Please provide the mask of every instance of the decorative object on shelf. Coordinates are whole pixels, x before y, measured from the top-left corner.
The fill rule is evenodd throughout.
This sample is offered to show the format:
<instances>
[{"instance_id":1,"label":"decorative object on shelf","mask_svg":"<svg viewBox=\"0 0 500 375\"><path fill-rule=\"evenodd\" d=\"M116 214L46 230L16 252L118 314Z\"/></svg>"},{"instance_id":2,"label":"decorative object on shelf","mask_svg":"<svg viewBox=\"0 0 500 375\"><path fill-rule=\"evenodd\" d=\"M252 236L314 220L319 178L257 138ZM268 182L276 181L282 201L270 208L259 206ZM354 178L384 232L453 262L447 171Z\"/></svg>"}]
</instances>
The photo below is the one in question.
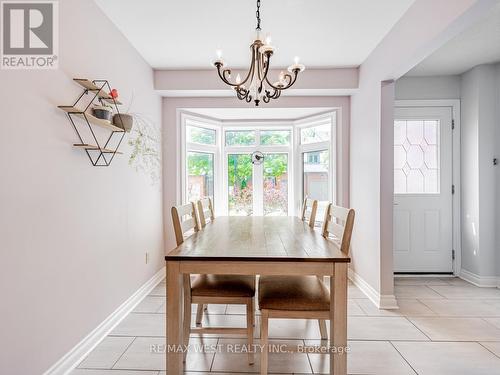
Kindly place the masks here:
<instances>
[{"instance_id":1,"label":"decorative object on shelf","mask_svg":"<svg viewBox=\"0 0 500 375\"><path fill-rule=\"evenodd\" d=\"M258 151L254 151L251 156L252 164L256 165L260 165L262 164L264 160L264 156L262 152Z\"/></svg>"},{"instance_id":2,"label":"decorative object on shelf","mask_svg":"<svg viewBox=\"0 0 500 375\"><path fill-rule=\"evenodd\" d=\"M160 129L152 120L145 116L137 113L131 113L134 124L128 143L133 148L129 160L129 165L133 166L136 171L148 174L153 185L159 185L161 173L161 156Z\"/></svg>"},{"instance_id":3,"label":"decorative object on shelf","mask_svg":"<svg viewBox=\"0 0 500 375\"><path fill-rule=\"evenodd\" d=\"M111 122L111 119L113 115L113 110L111 106L109 105L103 104L105 105L94 105L92 108L92 113L96 118L104 120Z\"/></svg>"},{"instance_id":4,"label":"decorative object on shelf","mask_svg":"<svg viewBox=\"0 0 500 375\"><path fill-rule=\"evenodd\" d=\"M57 107L66 112L71 124L75 130L79 139L79 143L74 144L74 147L84 149L90 160L93 166L109 166L116 154L121 154L118 149L125 135L125 127L123 123L119 122L111 123L113 112L120 114L118 106L122 104L118 99L118 91L113 92L107 80L95 80L91 81L87 79L73 78L74 81L83 87L83 92L76 100L73 105ZM103 128L111 132L103 142L99 142L94 126ZM85 121L75 121L76 117ZM84 100L90 95L90 100ZM84 141L84 138L90 139L90 141ZM120 116L116 119L120 122ZM86 124L82 128L81 124Z\"/></svg>"},{"instance_id":5,"label":"decorative object on shelf","mask_svg":"<svg viewBox=\"0 0 500 375\"><path fill-rule=\"evenodd\" d=\"M271 57L275 49L270 44L272 39L268 36L264 43L262 40L260 22L261 24L260 13L261 0L257 0L257 7L256 16L257 20L256 37L250 47L252 56L250 67L247 74L243 80L238 73L234 83L230 82L231 76L231 69L222 69L224 65L222 58L222 52L217 49L217 60L212 64L217 68L218 74L222 81L233 88L236 92L238 99L243 100L249 103L253 101L257 107L261 101L267 103L272 99L278 99L282 91L291 87L297 80L298 73L304 71L305 66L299 63L299 58L295 57L294 63L288 67L288 72L281 72L277 81L271 84L268 76Z\"/></svg>"},{"instance_id":6,"label":"decorative object on shelf","mask_svg":"<svg viewBox=\"0 0 500 375\"><path fill-rule=\"evenodd\" d=\"M130 132L133 126L134 122L134 116L131 114L124 114L120 113L119 115L118 113L113 116L113 124L121 128L127 132Z\"/></svg>"}]
</instances>

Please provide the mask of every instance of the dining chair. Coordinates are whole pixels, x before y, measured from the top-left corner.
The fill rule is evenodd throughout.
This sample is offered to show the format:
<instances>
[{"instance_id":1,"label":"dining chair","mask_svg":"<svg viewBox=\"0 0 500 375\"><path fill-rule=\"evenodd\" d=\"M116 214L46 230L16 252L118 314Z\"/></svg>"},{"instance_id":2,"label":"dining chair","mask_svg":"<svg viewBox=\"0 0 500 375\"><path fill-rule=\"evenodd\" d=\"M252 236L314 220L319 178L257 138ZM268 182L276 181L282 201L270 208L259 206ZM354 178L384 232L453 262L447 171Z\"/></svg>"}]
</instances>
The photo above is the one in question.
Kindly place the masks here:
<instances>
[{"instance_id":1,"label":"dining chair","mask_svg":"<svg viewBox=\"0 0 500 375\"><path fill-rule=\"evenodd\" d=\"M207 223L207 219L209 219L211 223L215 218L214 211L211 198L207 197L198 201L197 206L198 204L198 211L200 222L201 228L205 227Z\"/></svg>"},{"instance_id":2,"label":"dining chair","mask_svg":"<svg viewBox=\"0 0 500 375\"><path fill-rule=\"evenodd\" d=\"M261 357L260 361L261 375L267 374L268 362L268 327L269 319L281 318L288 319L309 319L328 320L330 312L330 292L326 285L319 277L313 275L309 276L260 276L258 298L261 313ZM355 210L337 206L330 203L327 207L321 235L339 246L342 253L349 255L350 243L354 224Z\"/></svg>"},{"instance_id":3,"label":"dining chair","mask_svg":"<svg viewBox=\"0 0 500 375\"><path fill-rule=\"evenodd\" d=\"M317 211L318 202L317 200L313 200L309 198L306 196L303 203L301 214L301 220L308 223L311 228L314 228L315 224L315 220Z\"/></svg>"},{"instance_id":4,"label":"dining chair","mask_svg":"<svg viewBox=\"0 0 500 375\"><path fill-rule=\"evenodd\" d=\"M192 281L190 274L183 274L184 309L184 322L183 329L184 345L189 345L189 337L191 333L206 334L225 334L246 335L249 349L253 348L254 319L255 309L254 299L255 295L255 277L253 276L203 274L194 276ZM247 317L246 328L218 327L191 327L191 304L198 304L198 308L207 304L239 304L246 305ZM184 205L172 207L171 211L177 247L184 242L186 233L195 233L200 231L195 203L192 202ZM248 350L248 364L254 364L254 357L253 350ZM187 352L183 355L185 360Z\"/></svg>"}]
</instances>

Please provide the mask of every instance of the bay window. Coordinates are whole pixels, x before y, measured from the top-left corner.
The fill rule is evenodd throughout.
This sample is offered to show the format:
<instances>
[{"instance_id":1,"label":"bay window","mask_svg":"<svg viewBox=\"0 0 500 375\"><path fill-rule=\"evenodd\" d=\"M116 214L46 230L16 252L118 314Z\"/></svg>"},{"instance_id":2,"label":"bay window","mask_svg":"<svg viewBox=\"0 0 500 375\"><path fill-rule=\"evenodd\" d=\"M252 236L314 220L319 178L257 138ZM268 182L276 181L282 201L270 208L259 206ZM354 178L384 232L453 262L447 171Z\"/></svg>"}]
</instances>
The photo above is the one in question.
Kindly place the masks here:
<instances>
[{"instance_id":1,"label":"bay window","mask_svg":"<svg viewBox=\"0 0 500 375\"><path fill-rule=\"evenodd\" d=\"M334 161L335 149L335 112L298 121L254 121L242 123L231 123L206 119L183 113L180 121L181 147L181 171L180 176L182 181L181 198L183 202L194 201L206 197L212 197L216 212L220 215L292 216L300 212L300 204L306 196L320 201L319 210L317 217L318 222L322 222L325 204L334 199L335 175ZM265 156L262 162L252 163L253 152L260 152Z\"/></svg>"}]
</instances>

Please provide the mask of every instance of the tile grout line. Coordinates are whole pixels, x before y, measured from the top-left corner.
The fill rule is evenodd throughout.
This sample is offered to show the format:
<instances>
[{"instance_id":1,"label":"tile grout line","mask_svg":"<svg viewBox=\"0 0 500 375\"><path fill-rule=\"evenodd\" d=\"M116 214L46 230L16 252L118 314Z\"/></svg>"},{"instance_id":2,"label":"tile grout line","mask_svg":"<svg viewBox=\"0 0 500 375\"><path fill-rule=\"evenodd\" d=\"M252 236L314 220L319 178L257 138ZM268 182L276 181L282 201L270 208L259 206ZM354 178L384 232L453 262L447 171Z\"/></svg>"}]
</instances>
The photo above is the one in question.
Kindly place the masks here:
<instances>
[{"instance_id":1,"label":"tile grout line","mask_svg":"<svg viewBox=\"0 0 500 375\"><path fill-rule=\"evenodd\" d=\"M433 292L439 295L439 297L440 295L442 299L449 299L447 298L443 295L438 292L434 289L433 290L432 286L426 285L424 286Z\"/></svg>"},{"instance_id":2,"label":"tile grout line","mask_svg":"<svg viewBox=\"0 0 500 375\"><path fill-rule=\"evenodd\" d=\"M390 345L396 350L401 357L408 365L416 375L418 375L418 373L417 372L409 362L403 355L395 346L392 342L392 341L389 340Z\"/></svg>"},{"instance_id":3,"label":"tile grout line","mask_svg":"<svg viewBox=\"0 0 500 375\"><path fill-rule=\"evenodd\" d=\"M363 307L355 300L357 299L351 299L355 305L356 306L359 308L364 315L360 315L363 316L370 316L367 311L365 311ZM349 300L348 298L348 302L349 304ZM349 313L348 316L349 318ZM356 316L358 315L353 315ZM353 316L352 314L351 316Z\"/></svg>"},{"instance_id":4,"label":"tile grout line","mask_svg":"<svg viewBox=\"0 0 500 375\"><path fill-rule=\"evenodd\" d=\"M496 357L500 359L500 355L498 355L487 347L480 342L478 341L475 342L478 344L489 352L493 354Z\"/></svg>"},{"instance_id":5,"label":"tile grout line","mask_svg":"<svg viewBox=\"0 0 500 375\"><path fill-rule=\"evenodd\" d=\"M214 354L209 368L209 372L212 372L213 366L215 361L215 357L217 354L217 350L216 350ZM221 338L217 338L216 347L217 349L218 347L219 343L220 339Z\"/></svg>"},{"instance_id":6,"label":"tile grout line","mask_svg":"<svg viewBox=\"0 0 500 375\"><path fill-rule=\"evenodd\" d=\"M321 339L310 338L288 337L271 337L269 339L286 341L287 340L295 341L308 340L319 340ZM166 338L166 336L136 335L138 336L128 335L109 335L106 337L123 337L146 338ZM379 342L390 341L386 338L380 339L372 338L368 339L358 338L353 338L348 341L363 342L367 342L374 341ZM206 336L205 339L244 339L246 336L226 336ZM422 339L406 339L391 339L391 341L399 342L400 341L425 342L434 341L429 338L428 340ZM458 342L472 342L469 340L462 340ZM454 342L449 340L434 340L436 341L446 341ZM196 338L202 337L198 334ZM402 316L397 318L407 318ZM424 334L427 338L429 337Z\"/></svg>"},{"instance_id":7,"label":"tile grout line","mask_svg":"<svg viewBox=\"0 0 500 375\"><path fill-rule=\"evenodd\" d=\"M500 328L495 325L496 324L491 323L487 320L485 319L489 318L493 318L491 317L479 317L479 319L480 319L486 323L488 325L497 330L500 330Z\"/></svg>"},{"instance_id":8,"label":"tile grout line","mask_svg":"<svg viewBox=\"0 0 500 375\"><path fill-rule=\"evenodd\" d=\"M421 303L425 306L437 316L435 317L440 317L441 315L435 311L428 305L420 299L417 299L417 301Z\"/></svg>"},{"instance_id":9,"label":"tile grout line","mask_svg":"<svg viewBox=\"0 0 500 375\"><path fill-rule=\"evenodd\" d=\"M411 324L420 332L426 337L430 340L427 341L432 341L432 339L422 330L417 326L416 325L416 324L407 317L405 316L404 318ZM402 339L401 341L403 341Z\"/></svg>"},{"instance_id":10,"label":"tile grout line","mask_svg":"<svg viewBox=\"0 0 500 375\"><path fill-rule=\"evenodd\" d=\"M306 356L310 367L311 373L311 374L315 374L314 368L313 368L310 357L309 358L309 353L306 352ZM304 346L305 348L306 346L306 344L305 339L303 339L301 340Z\"/></svg>"},{"instance_id":11,"label":"tile grout line","mask_svg":"<svg viewBox=\"0 0 500 375\"><path fill-rule=\"evenodd\" d=\"M130 371L134 372L153 373L154 375L158 375L163 370L143 369L132 369L134 368L128 369L119 369L99 368L77 368L72 371L76 370L80 370L78 371L83 372L93 373L96 371L100 372L99 373L103 371L107 372L116 373L125 371L130 372ZM71 371L70 375L74 373L72 372Z\"/></svg>"},{"instance_id":12,"label":"tile grout line","mask_svg":"<svg viewBox=\"0 0 500 375\"><path fill-rule=\"evenodd\" d=\"M114 367L123 356L125 353L135 341L136 341L137 337L134 337L134 338L130 343L125 349L119 357L113 364L111 367L112 370Z\"/></svg>"}]
</instances>

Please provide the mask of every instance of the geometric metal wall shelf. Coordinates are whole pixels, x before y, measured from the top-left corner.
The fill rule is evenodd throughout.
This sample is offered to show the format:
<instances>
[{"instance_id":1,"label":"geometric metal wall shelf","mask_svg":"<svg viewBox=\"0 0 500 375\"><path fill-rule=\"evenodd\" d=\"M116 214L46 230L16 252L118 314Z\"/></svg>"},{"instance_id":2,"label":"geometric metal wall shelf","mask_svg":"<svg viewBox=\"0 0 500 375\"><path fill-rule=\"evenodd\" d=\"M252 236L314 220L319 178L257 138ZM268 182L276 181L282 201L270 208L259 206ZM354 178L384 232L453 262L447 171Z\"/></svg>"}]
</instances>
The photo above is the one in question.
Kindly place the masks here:
<instances>
[{"instance_id":1,"label":"geometric metal wall shelf","mask_svg":"<svg viewBox=\"0 0 500 375\"><path fill-rule=\"evenodd\" d=\"M95 80L91 81L87 79L73 78L74 81L83 87L83 91L73 105L67 106L57 106L66 113L80 141L72 146L85 150L93 166L109 166L116 154L121 154L118 149L124 137L125 133L124 128L115 125L105 120L100 119L92 115L90 109L93 104L105 102L113 106L116 114L120 114L118 106L122 104L107 92L111 92L111 88L107 80ZM111 133L107 134L101 142L94 126L105 129ZM121 126L121 116L118 117Z\"/></svg>"}]
</instances>

